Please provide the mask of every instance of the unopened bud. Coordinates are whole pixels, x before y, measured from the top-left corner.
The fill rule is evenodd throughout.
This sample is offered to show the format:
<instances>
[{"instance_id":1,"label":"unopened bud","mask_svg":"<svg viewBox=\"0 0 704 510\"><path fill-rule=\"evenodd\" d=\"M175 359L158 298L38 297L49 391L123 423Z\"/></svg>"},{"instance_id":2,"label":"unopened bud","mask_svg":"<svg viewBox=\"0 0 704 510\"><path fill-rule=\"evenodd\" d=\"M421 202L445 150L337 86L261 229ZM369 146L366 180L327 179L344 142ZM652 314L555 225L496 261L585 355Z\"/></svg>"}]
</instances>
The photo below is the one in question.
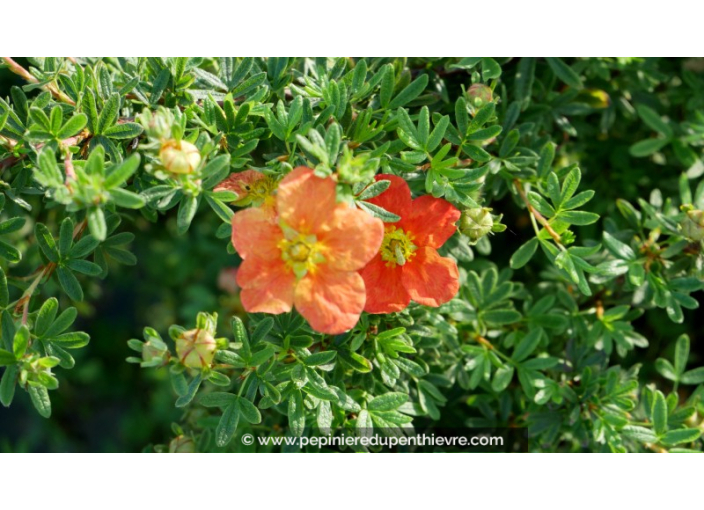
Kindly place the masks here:
<instances>
[{"instance_id":1,"label":"unopened bud","mask_svg":"<svg viewBox=\"0 0 704 510\"><path fill-rule=\"evenodd\" d=\"M686 211L686 215L680 223L681 230L683 235L693 241L700 241L704 239L704 211L696 209L690 209Z\"/></svg>"},{"instance_id":2,"label":"unopened bud","mask_svg":"<svg viewBox=\"0 0 704 510\"><path fill-rule=\"evenodd\" d=\"M217 348L216 342L210 330L200 328L182 332L175 342L177 354L181 363L187 367L197 369L206 368L210 366L213 360L215 352Z\"/></svg>"},{"instance_id":3,"label":"unopened bud","mask_svg":"<svg viewBox=\"0 0 704 510\"><path fill-rule=\"evenodd\" d=\"M195 444L193 440L190 436L184 435L180 435L171 440L169 444L169 453L195 453Z\"/></svg>"},{"instance_id":4,"label":"unopened bud","mask_svg":"<svg viewBox=\"0 0 704 510\"><path fill-rule=\"evenodd\" d=\"M487 103L491 102L493 98L493 92L491 88L483 84L476 83L470 86L470 87L467 91L467 95L471 104L476 107L480 107Z\"/></svg>"},{"instance_id":5,"label":"unopened bud","mask_svg":"<svg viewBox=\"0 0 704 510\"><path fill-rule=\"evenodd\" d=\"M191 174L197 169L201 161L201 156L197 147L189 142L181 141L171 139L162 143L159 155L165 169L169 172L176 174Z\"/></svg>"},{"instance_id":6,"label":"unopened bud","mask_svg":"<svg viewBox=\"0 0 704 510\"><path fill-rule=\"evenodd\" d=\"M492 231L494 224L494 220L491 214L491 208L474 208L463 211L460 220L459 230L473 242L477 241Z\"/></svg>"},{"instance_id":7,"label":"unopened bud","mask_svg":"<svg viewBox=\"0 0 704 510\"><path fill-rule=\"evenodd\" d=\"M142 346L142 355L143 365L154 367L155 366L164 366L168 361L170 356L167 345L161 340L153 338L146 342Z\"/></svg>"}]
</instances>

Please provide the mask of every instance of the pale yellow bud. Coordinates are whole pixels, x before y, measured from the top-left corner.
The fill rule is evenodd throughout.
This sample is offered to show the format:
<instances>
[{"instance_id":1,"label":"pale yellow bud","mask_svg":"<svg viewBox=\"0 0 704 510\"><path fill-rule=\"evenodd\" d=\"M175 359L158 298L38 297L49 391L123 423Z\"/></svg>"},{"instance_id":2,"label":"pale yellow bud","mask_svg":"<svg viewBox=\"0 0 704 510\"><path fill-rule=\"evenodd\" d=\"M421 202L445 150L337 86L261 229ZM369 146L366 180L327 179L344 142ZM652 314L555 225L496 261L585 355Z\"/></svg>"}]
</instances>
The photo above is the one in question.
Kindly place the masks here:
<instances>
[{"instance_id":1,"label":"pale yellow bud","mask_svg":"<svg viewBox=\"0 0 704 510\"><path fill-rule=\"evenodd\" d=\"M195 444L192 438L188 436L184 435L180 435L171 440L169 444L169 453L195 453Z\"/></svg>"},{"instance_id":2,"label":"pale yellow bud","mask_svg":"<svg viewBox=\"0 0 704 510\"><path fill-rule=\"evenodd\" d=\"M175 341L177 354L181 363L187 367L197 369L205 368L210 366L213 360L216 349L216 342L211 332L204 329L193 329L182 333Z\"/></svg>"},{"instance_id":3,"label":"pale yellow bud","mask_svg":"<svg viewBox=\"0 0 704 510\"><path fill-rule=\"evenodd\" d=\"M197 146L185 141L168 140L162 144L159 154L163 165L166 170L175 174L191 174L197 169L201 161L201 156Z\"/></svg>"}]
</instances>

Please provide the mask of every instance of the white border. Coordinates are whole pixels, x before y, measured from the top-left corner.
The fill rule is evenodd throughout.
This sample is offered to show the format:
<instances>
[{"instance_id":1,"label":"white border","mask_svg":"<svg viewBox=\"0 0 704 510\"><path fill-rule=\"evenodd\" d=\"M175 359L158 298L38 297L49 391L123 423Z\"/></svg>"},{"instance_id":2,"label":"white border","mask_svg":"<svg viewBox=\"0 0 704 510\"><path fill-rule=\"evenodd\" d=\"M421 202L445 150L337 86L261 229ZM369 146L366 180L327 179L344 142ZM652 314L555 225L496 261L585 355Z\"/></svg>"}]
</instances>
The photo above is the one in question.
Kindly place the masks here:
<instances>
[{"instance_id":1,"label":"white border","mask_svg":"<svg viewBox=\"0 0 704 510\"><path fill-rule=\"evenodd\" d=\"M7 0L1 11L0 46L4 53L42 55L50 51L66 54L156 54L170 53L189 56L214 53L274 55L312 55L325 54L379 56L386 54L425 56L432 54L544 54L557 51L562 55L578 56L622 54L660 56L693 52L699 56L704 48L701 27L704 11L704 3L680 0L659 1L593 0L586 2L563 0L463 0L401 1L381 0L361 0L349 1L319 0L242 2L236 0L199 2L140 0L75 1L60 3L38 0L32 3Z\"/></svg>"},{"instance_id":2,"label":"white border","mask_svg":"<svg viewBox=\"0 0 704 510\"><path fill-rule=\"evenodd\" d=\"M15 508L7 502L28 503L41 498L45 504L63 503L73 508L124 508L125 503L140 508L158 507L191 508L225 507L288 508L333 506L344 508L382 508L390 503L395 508L479 508L479 504L491 504L493 508L534 507L539 504L547 508L616 508L646 503L645 508L697 507L697 492L701 479L701 459L695 455L630 454L605 457L601 455L477 454L394 454L371 457L364 455L281 455L277 457L210 454L206 457L126 454L108 455L45 454L41 455L1 455L2 507Z\"/></svg>"}]
</instances>

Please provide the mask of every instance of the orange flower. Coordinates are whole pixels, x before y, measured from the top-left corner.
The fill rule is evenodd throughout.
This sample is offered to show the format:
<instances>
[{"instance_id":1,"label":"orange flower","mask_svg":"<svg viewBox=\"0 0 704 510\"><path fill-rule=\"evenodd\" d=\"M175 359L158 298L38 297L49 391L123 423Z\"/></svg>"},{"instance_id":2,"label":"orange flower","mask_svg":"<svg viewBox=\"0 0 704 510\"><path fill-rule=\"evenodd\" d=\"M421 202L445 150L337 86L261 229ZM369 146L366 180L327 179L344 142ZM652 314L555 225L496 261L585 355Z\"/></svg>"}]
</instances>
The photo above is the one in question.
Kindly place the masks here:
<instances>
[{"instance_id":1,"label":"orange flower","mask_svg":"<svg viewBox=\"0 0 704 510\"><path fill-rule=\"evenodd\" d=\"M357 271L366 265L378 251L384 235L383 222L364 212L336 202L336 184L332 178L318 178L310 168L297 167L281 181L276 197L277 217L261 208L249 208L233 215L232 242L243 260L237 275L237 282L242 287L241 298L244 308L249 312L262 312L276 314L289 312L294 305L316 331L329 334L339 334L353 327L358 320L365 303L365 284Z\"/></svg>"},{"instance_id":2,"label":"orange flower","mask_svg":"<svg viewBox=\"0 0 704 510\"><path fill-rule=\"evenodd\" d=\"M399 222L385 224L385 234L380 251L360 273L364 279L367 290L367 298L364 310L370 313L388 313L400 311L407 307L411 299L422 305L437 307L453 298L459 289L457 264L449 258L441 257L436 250L452 236L456 229L454 224L460 217L460 211L447 201L427 195L412 200L410 190L404 179L394 175L377 175L375 180L388 180L392 183L387 190L369 201L401 217Z\"/></svg>"},{"instance_id":3,"label":"orange flower","mask_svg":"<svg viewBox=\"0 0 704 510\"><path fill-rule=\"evenodd\" d=\"M239 206L251 205L260 206L258 205L272 206L275 204L274 193L277 184L274 179L256 170L246 170L246 171L231 174L219 184L215 187L214 191L230 191L236 193L238 197L233 203Z\"/></svg>"}]
</instances>

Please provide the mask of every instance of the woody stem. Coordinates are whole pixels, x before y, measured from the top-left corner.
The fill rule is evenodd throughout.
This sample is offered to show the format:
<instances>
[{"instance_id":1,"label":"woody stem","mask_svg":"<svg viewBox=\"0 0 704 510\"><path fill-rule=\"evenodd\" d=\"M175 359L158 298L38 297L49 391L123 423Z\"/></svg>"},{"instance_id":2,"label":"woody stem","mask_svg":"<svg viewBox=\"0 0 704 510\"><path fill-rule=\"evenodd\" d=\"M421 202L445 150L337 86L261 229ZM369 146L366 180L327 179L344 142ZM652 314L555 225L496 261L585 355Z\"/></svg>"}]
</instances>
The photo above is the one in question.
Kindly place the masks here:
<instances>
[{"instance_id":1,"label":"woody stem","mask_svg":"<svg viewBox=\"0 0 704 510\"><path fill-rule=\"evenodd\" d=\"M9 57L0 57L7 64L10 71L20 76L27 81L31 83L38 83L38 79L11 58ZM74 106L76 103L69 97L58 89L54 83L48 83L42 87L49 91L55 98L61 101Z\"/></svg>"}]
</instances>

